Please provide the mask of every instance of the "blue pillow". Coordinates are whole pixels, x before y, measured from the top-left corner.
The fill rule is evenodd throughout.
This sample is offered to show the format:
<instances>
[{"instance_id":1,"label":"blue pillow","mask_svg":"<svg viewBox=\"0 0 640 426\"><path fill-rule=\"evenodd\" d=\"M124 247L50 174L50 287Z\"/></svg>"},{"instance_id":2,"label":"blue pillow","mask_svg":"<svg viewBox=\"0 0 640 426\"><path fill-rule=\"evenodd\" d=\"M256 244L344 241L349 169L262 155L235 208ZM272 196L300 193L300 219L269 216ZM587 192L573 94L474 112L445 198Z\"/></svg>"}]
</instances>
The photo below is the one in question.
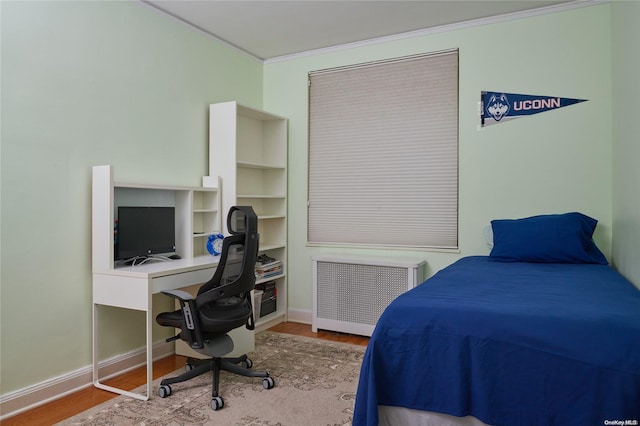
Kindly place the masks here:
<instances>
[{"instance_id":1,"label":"blue pillow","mask_svg":"<svg viewBox=\"0 0 640 426\"><path fill-rule=\"evenodd\" d=\"M519 219L492 220L491 224L493 232L493 247L490 254L491 260L503 262L571 263L584 263L609 264L605 257L592 240L592 236L597 224L597 220L577 212L563 214L543 215Z\"/></svg>"}]
</instances>

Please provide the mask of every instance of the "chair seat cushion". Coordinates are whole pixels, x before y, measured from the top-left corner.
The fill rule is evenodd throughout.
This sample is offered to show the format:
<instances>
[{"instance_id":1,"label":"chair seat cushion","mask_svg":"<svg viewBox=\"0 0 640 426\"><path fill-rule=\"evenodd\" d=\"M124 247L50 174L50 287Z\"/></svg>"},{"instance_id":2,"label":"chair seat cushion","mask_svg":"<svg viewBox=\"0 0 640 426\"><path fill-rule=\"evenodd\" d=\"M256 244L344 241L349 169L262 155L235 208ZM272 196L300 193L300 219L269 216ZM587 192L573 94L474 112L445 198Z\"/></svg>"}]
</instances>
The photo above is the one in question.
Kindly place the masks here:
<instances>
[{"instance_id":1,"label":"chair seat cushion","mask_svg":"<svg viewBox=\"0 0 640 426\"><path fill-rule=\"evenodd\" d=\"M182 328L184 321L181 310L177 310L172 312L164 312L157 315L156 320L158 324L162 326L166 326L178 328Z\"/></svg>"},{"instance_id":2,"label":"chair seat cushion","mask_svg":"<svg viewBox=\"0 0 640 426\"><path fill-rule=\"evenodd\" d=\"M251 313L251 308L248 304L245 298L227 298L232 300L223 299L215 302L210 306L202 306L199 310L199 315L202 328L203 334L214 333L225 333L242 326L246 323Z\"/></svg>"},{"instance_id":3,"label":"chair seat cushion","mask_svg":"<svg viewBox=\"0 0 640 426\"><path fill-rule=\"evenodd\" d=\"M210 338L229 332L234 329L245 325L251 313L251 308L244 298L230 298L217 301L208 306L203 306L198 309L203 339ZM181 309L174 311L161 313L157 315L156 320L159 325L177 328L182 330L184 325L184 320Z\"/></svg>"}]
</instances>

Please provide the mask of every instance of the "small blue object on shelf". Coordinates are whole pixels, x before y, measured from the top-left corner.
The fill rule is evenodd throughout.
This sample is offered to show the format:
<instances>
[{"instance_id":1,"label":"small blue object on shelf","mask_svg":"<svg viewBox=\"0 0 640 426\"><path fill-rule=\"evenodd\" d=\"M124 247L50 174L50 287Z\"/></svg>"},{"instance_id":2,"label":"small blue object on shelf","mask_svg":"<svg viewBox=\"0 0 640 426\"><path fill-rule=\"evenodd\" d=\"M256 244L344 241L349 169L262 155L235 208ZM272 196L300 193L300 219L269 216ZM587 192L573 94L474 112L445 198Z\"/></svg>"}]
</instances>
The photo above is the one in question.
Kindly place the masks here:
<instances>
[{"instance_id":1,"label":"small blue object on shelf","mask_svg":"<svg viewBox=\"0 0 640 426\"><path fill-rule=\"evenodd\" d=\"M220 255L222 250L222 246L224 235L219 233L213 233L207 238L206 248L209 254L216 256Z\"/></svg>"}]
</instances>

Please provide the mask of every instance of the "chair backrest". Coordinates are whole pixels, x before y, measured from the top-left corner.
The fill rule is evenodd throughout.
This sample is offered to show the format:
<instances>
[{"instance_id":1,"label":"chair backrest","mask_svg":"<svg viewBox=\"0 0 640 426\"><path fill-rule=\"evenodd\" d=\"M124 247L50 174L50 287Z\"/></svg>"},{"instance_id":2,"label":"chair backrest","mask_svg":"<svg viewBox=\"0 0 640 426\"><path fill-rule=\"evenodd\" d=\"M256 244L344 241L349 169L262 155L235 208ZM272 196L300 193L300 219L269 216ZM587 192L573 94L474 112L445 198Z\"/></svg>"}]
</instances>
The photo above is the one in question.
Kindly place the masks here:
<instances>
[{"instance_id":1,"label":"chair backrest","mask_svg":"<svg viewBox=\"0 0 640 426\"><path fill-rule=\"evenodd\" d=\"M230 235L224 238L222 249L218 266L212 278L199 289L195 305L200 306L218 300L231 297L238 297L247 298L251 304L250 291L254 289L255 283L255 267L259 246L258 222L256 214L251 206L232 206L229 211L227 218L227 227Z\"/></svg>"}]
</instances>

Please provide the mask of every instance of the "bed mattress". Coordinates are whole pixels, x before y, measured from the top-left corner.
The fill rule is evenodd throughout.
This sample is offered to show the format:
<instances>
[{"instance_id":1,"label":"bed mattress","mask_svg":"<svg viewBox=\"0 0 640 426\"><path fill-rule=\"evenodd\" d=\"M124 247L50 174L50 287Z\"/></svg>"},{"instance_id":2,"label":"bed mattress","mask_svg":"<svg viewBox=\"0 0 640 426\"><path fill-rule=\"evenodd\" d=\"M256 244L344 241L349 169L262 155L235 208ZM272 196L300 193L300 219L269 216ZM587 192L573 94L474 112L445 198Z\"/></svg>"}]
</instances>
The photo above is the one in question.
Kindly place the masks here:
<instances>
[{"instance_id":1,"label":"bed mattress","mask_svg":"<svg viewBox=\"0 0 640 426\"><path fill-rule=\"evenodd\" d=\"M640 421L640 291L607 265L546 263L496 262L485 256L472 256L460 260L439 272L426 282L397 298L383 313L374 331L364 357L355 406L354 426L378 424L378 405L432 411L460 417L472 416L490 425L606 424L605 421Z\"/></svg>"}]
</instances>

